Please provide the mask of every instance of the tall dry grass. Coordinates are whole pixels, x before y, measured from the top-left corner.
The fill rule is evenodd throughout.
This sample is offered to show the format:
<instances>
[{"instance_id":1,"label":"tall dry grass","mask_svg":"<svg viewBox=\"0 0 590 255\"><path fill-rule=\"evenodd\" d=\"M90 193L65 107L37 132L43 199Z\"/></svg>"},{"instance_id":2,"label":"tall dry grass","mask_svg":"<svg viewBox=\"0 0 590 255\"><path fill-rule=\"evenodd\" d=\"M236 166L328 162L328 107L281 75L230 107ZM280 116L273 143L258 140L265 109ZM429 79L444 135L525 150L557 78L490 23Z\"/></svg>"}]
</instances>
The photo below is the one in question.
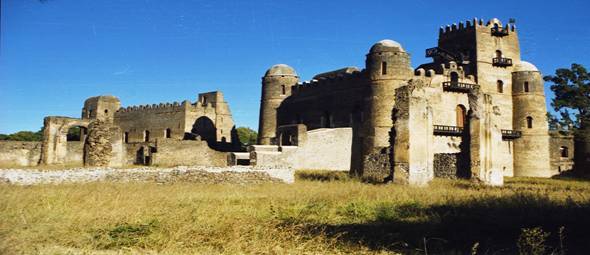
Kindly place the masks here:
<instances>
[{"instance_id":1,"label":"tall dry grass","mask_svg":"<svg viewBox=\"0 0 590 255\"><path fill-rule=\"evenodd\" d=\"M0 185L0 254L29 253L84 253L241 254L259 253L266 254L334 254L342 253L373 254L398 252L424 254L424 247L431 253L444 251L461 253L472 250L476 242L479 251L499 251L505 253L517 253L519 236L523 229L538 227L549 233L545 244L549 247L557 247L557 230L564 227L566 249L573 251L589 248L587 231L590 226L590 182L568 180L512 179L502 188L485 187L464 181L437 180L425 189L404 186L364 184L355 180L331 177L325 182L306 180L302 174L295 184L227 185L205 185L186 183L165 184L147 183L103 183L26 186Z\"/></svg>"}]
</instances>

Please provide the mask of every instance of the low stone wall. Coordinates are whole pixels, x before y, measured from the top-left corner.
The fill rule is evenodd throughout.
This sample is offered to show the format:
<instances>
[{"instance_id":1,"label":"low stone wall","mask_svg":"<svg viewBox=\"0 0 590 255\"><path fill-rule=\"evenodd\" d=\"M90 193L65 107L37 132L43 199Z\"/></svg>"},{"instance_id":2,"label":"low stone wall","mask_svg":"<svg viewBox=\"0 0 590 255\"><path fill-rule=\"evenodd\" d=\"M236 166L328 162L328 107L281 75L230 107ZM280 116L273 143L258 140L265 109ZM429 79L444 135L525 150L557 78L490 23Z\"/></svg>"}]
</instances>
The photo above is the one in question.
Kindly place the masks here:
<instances>
[{"instance_id":1,"label":"low stone wall","mask_svg":"<svg viewBox=\"0 0 590 255\"><path fill-rule=\"evenodd\" d=\"M32 142L10 141L0 141L0 165L5 166L37 166L40 160L41 148L41 142Z\"/></svg>"},{"instance_id":2,"label":"low stone wall","mask_svg":"<svg viewBox=\"0 0 590 255\"><path fill-rule=\"evenodd\" d=\"M228 166L228 158L227 153L216 151L209 147L206 141L199 141L186 140L182 141L169 141L157 142L156 151L151 154L152 165L170 166L187 165L218 166Z\"/></svg>"},{"instance_id":3,"label":"low stone wall","mask_svg":"<svg viewBox=\"0 0 590 255\"><path fill-rule=\"evenodd\" d=\"M438 178L456 179L458 176L459 153L434 153L434 160L433 164L434 170L434 177Z\"/></svg>"},{"instance_id":4,"label":"low stone wall","mask_svg":"<svg viewBox=\"0 0 590 255\"><path fill-rule=\"evenodd\" d=\"M83 152L84 148L83 142L77 141L68 141L67 144L67 153L65 159L65 163L69 165L81 165L84 163L83 160L84 154Z\"/></svg>"},{"instance_id":5,"label":"low stone wall","mask_svg":"<svg viewBox=\"0 0 590 255\"><path fill-rule=\"evenodd\" d=\"M352 128L335 128L331 129L319 129L307 131L305 135L305 139L300 139L298 146L257 145L250 148L252 163L257 166L273 167L277 166L284 167L290 167L296 169L349 171L351 164L352 132Z\"/></svg>"}]
</instances>

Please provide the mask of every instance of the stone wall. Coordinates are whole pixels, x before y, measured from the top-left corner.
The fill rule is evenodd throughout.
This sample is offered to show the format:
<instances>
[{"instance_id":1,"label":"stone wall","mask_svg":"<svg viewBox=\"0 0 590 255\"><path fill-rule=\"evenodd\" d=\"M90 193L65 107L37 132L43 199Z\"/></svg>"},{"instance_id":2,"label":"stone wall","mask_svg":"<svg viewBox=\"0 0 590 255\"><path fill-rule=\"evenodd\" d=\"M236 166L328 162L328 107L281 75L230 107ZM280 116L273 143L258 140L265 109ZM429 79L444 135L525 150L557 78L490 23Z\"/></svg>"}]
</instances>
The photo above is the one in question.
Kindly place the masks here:
<instances>
[{"instance_id":1,"label":"stone wall","mask_svg":"<svg viewBox=\"0 0 590 255\"><path fill-rule=\"evenodd\" d=\"M439 178L456 179L458 176L458 168L460 153L435 153L434 156L434 163L433 161L434 169L434 177Z\"/></svg>"},{"instance_id":2,"label":"stone wall","mask_svg":"<svg viewBox=\"0 0 590 255\"><path fill-rule=\"evenodd\" d=\"M572 170L574 164L573 157L575 152L574 149L574 139L573 135L563 134L556 131L550 131L550 150L551 166L551 170L554 174L558 174L563 171Z\"/></svg>"},{"instance_id":3,"label":"stone wall","mask_svg":"<svg viewBox=\"0 0 590 255\"><path fill-rule=\"evenodd\" d=\"M205 141L163 141L156 144L155 151L151 151L151 160L153 165L164 166L174 166L183 165L187 166L191 165L212 166L227 166L228 162L228 157L227 153L216 151L210 148Z\"/></svg>"},{"instance_id":4,"label":"stone wall","mask_svg":"<svg viewBox=\"0 0 590 255\"><path fill-rule=\"evenodd\" d=\"M83 150L84 145L83 142L77 141L68 141L67 144L67 151L65 159L65 163L68 165L82 165L84 162L84 158L83 160L84 154L84 148Z\"/></svg>"},{"instance_id":5,"label":"stone wall","mask_svg":"<svg viewBox=\"0 0 590 255\"><path fill-rule=\"evenodd\" d=\"M251 163L256 166L283 167L290 167L296 169L349 171L351 164L352 132L352 128L336 128L332 129L319 129L308 131L304 131L305 138L296 138L299 142L298 146L257 145L250 147L251 159Z\"/></svg>"},{"instance_id":6,"label":"stone wall","mask_svg":"<svg viewBox=\"0 0 590 255\"><path fill-rule=\"evenodd\" d=\"M41 147L41 142L31 142L9 141L0 141L0 166L6 167L15 166L34 166L38 165L40 161Z\"/></svg>"}]
</instances>

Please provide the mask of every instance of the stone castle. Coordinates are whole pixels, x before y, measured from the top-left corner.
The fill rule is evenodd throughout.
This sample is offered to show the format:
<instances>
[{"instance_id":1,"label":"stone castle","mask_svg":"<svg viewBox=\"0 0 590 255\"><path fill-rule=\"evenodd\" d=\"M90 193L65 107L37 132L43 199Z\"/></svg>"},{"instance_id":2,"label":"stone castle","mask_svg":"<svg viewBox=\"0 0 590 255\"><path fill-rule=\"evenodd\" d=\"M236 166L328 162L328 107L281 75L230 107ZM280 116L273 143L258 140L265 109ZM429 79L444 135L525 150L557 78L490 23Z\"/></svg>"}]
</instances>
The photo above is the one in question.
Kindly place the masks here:
<instances>
[{"instance_id":1,"label":"stone castle","mask_svg":"<svg viewBox=\"0 0 590 255\"><path fill-rule=\"evenodd\" d=\"M548 177L572 168L572 138L548 130L546 102L542 76L534 65L521 59L518 32L514 24L503 25L497 18L487 22L476 19L440 28L437 47L426 49L426 56L432 58L432 62L420 65L415 69L411 66L409 53L395 40L383 40L373 45L367 54L364 68L348 67L315 75L311 81L301 82L295 70L284 64L274 65L263 75L259 125L259 145L250 146L247 152L241 152L229 106L220 92L199 94L197 101L121 108L121 103L115 96L90 97L84 104L81 118L49 117L45 118L44 141L40 144L0 144L0 161L33 165L38 163L49 164L88 163L93 158L107 158L98 165L121 166L133 164L176 165L190 164L211 165L246 164L260 166L287 166L300 169L348 170L356 175L380 181L389 180L416 185L425 184L434 177L471 178L492 185L502 185L504 176L525 176ZM66 134L73 125L81 127L80 141L67 141ZM92 139L94 126L102 126L99 138ZM3 152L21 146L20 154Z\"/></svg>"}]
</instances>

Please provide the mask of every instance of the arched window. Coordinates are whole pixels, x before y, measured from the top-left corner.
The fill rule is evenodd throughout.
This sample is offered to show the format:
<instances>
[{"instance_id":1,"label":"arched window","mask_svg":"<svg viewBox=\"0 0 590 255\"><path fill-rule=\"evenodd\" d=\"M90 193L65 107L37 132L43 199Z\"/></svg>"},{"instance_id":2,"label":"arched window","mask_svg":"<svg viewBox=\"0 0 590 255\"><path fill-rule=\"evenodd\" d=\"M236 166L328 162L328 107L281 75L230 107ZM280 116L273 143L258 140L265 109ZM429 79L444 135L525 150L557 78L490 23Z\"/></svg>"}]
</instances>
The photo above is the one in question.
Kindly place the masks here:
<instances>
[{"instance_id":1,"label":"arched window","mask_svg":"<svg viewBox=\"0 0 590 255\"><path fill-rule=\"evenodd\" d=\"M466 108L462 105L457 105L456 110L456 126L459 127L464 127L466 118Z\"/></svg>"},{"instance_id":2,"label":"arched window","mask_svg":"<svg viewBox=\"0 0 590 255\"><path fill-rule=\"evenodd\" d=\"M144 142L149 142L150 140L150 132L147 130L145 130L144 133Z\"/></svg>"},{"instance_id":3,"label":"arched window","mask_svg":"<svg viewBox=\"0 0 590 255\"><path fill-rule=\"evenodd\" d=\"M529 92L530 90L529 86L529 82L524 82L524 84L523 88L524 92Z\"/></svg>"},{"instance_id":4,"label":"arched window","mask_svg":"<svg viewBox=\"0 0 590 255\"><path fill-rule=\"evenodd\" d=\"M503 81L499 80L497 82L497 89L498 93L503 93L504 84Z\"/></svg>"},{"instance_id":5,"label":"arched window","mask_svg":"<svg viewBox=\"0 0 590 255\"><path fill-rule=\"evenodd\" d=\"M285 95L286 93L286 86L285 85L281 85L281 91L282 95Z\"/></svg>"},{"instance_id":6,"label":"arched window","mask_svg":"<svg viewBox=\"0 0 590 255\"><path fill-rule=\"evenodd\" d=\"M450 75L451 83L458 83L459 79L458 73L456 72L451 72Z\"/></svg>"},{"instance_id":7,"label":"arched window","mask_svg":"<svg viewBox=\"0 0 590 255\"><path fill-rule=\"evenodd\" d=\"M568 147L564 146L561 146L560 149L560 156L566 158L569 156L569 152Z\"/></svg>"},{"instance_id":8,"label":"arched window","mask_svg":"<svg viewBox=\"0 0 590 255\"><path fill-rule=\"evenodd\" d=\"M325 112L323 116L322 117L322 123L321 123L323 128L329 128L333 127L333 120L332 116L329 112Z\"/></svg>"},{"instance_id":9,"label":"arched window","mask_svg":"<svg viewBox=\"0 0 590 255\"><path fill-rule=\"evenodd\" d=\"M129 132L124 132L123 137L123 139L124 143L128 143L129 141Z\"/></svg>"},{"instance_id":10,"label":"arched window","mask_svg":"<svg viewBox=\"0 0 590 255\"><path fill-rule=\"evenodd\" d=\"M387 62L382 62L381 68L382 72L382 75L386 75L387 73Z\"/></svg>"},{"instance_id":11,"label":"arched window","mask_svg":"<svg viewBox=\"0 0 590 255\"><path fill-rule=\"evenodd\" d=\"M502 58L502 51L498 50L496 50L495 54L496 52L496 58Z\"/></svg>"},{"instance_id":12,"label":"arched window","mask_svg":"<svg viewBox=\"0 0 590 255\"><path fill-rule=\"evenodd\" d=\"M526 116L527 128L531 129L529 128L533 128L533 118L529 116L527 118Z\"/></svg>"},{"instance_id":13,"label":"arched window","mask_svg":"<svg viewBox=\"0 0 590 255\"><path fill-rule=\"evenodd\" d=\"M171 129L169 128L168 127L165 131L165 138L171 138Z\"/></svg>"}]
</instances>

